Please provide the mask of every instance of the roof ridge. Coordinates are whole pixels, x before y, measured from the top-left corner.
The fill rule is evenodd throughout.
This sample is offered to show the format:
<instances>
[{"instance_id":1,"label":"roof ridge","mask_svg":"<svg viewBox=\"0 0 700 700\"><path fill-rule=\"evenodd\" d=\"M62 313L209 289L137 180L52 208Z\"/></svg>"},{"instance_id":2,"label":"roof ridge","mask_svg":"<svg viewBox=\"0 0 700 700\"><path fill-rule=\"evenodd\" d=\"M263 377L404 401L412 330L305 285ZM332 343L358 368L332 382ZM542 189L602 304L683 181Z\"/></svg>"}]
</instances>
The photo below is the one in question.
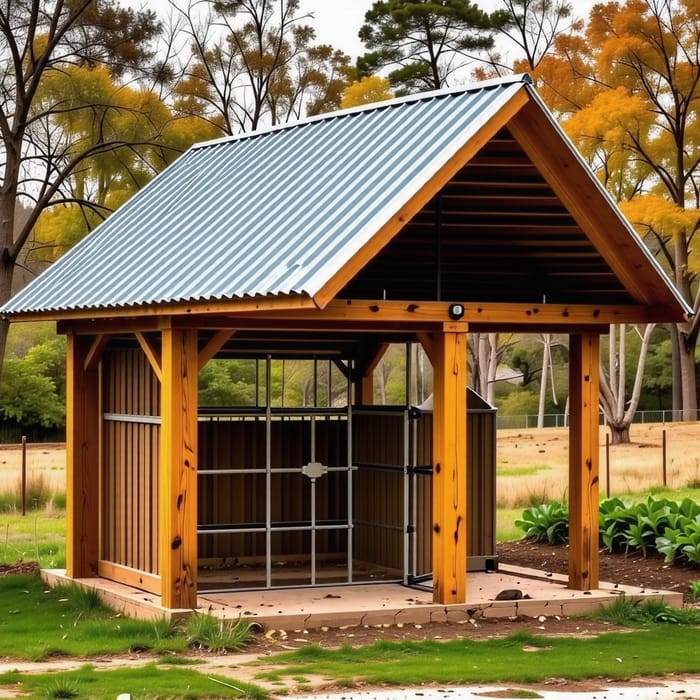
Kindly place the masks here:
<instances>
[{"instance_id":1,"label":"roof ridge","mask_svg":"<svg viewBox=\"0 0 700 700\"><path fill-rule=\"evenodd\" d=\"M522 73L467 84L459 88L446 88L416 93L359 106L329 112L250 131L239 134L221 137L193 144L189 150L195 150L245 140L304 126L308 124L389 108L403 104L464 94L483 90L509 86L518 83L532 85L533 81L529 73Z\"/></svg>"}]
</instances>

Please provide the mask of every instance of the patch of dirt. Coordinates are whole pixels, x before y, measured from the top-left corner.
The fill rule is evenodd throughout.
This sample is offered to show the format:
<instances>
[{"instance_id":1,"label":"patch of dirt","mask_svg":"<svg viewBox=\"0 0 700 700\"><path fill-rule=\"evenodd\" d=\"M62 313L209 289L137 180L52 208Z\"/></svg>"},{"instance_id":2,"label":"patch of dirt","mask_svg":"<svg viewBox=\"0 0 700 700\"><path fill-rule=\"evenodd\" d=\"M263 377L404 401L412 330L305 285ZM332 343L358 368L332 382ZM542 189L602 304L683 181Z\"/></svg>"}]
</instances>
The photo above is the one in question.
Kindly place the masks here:
<instances>
[{"instance_id":1,"label":"patch of dirt","mask_svg":"<svg viewBox=\"0 0 700 700\"><path fill-rule=\"evenodd\" d=\"M506 636L521 630L535 634L593 636L604 632L629 630L602 621L554 616L537 618L484 618L468 622L415 624L376 626L354 626L337 629L303 631L283 630L269 630L256 634L252 645L247 651L262 654L294 649L311 644L318 644L324 647L336 647L344 643L359 646L378 640L416 640L461 638L480 639ZM665 564L662 556L653 555L645 558L636 553L627 555L600 551L600 580L649 590L682 591L687 604L691 602L689 583L700 579L700 569L696 567ZM523 540L498 544L497 552L501 563L530 568L553 573L567 574L568 551L566 545L552 545Z\"/></svg>"},{"instance_id":2,"label":"patch of dirt","mask_svg":"<svg viewBox=\"0 0 700 700\"><path fill-rule=\"evenodd\" d=\"M11 575L27 574L40 575L40 568L38 562L34 561L29 562L22 562L12 565L8 565L0 564L0 577Z\"/></svg>"},{"instance_id":3,"label":"patch of dirt","mask_svg":"<svg viewBox=\"0 0 700 700\"><path fill-rule=\"evenodd\" d=\"M600 580L605 582L635 587L648 590L658 589L683 593L685 603L693 603L690 588L690 583L700 580L700 567L680 564L666 564L662 555L652 554L645 557L639 552L623 553L611 553L606 550L601 550L599 559L600 563ZM547 572L567 574L568 562L567 545L552 545L523 540L497 544L497 551L500 562Z\"/></svg>"}]
</instances>

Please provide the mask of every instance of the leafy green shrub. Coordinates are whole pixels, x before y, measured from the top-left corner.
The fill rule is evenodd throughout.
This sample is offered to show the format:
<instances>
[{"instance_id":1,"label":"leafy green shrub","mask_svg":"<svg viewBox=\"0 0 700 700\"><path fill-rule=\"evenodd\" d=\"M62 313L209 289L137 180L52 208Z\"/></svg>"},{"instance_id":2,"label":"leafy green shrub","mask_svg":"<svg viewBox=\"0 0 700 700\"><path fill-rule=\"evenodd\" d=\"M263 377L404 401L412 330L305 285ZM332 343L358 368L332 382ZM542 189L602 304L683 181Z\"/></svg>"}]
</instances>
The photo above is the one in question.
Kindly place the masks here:
<instances>
[{"instance_id":1,"label":"leafy green shrub","mask_svg":"<svg viewBox=\"0 0 700 700\"><path fill-rule=\"evenodd\" d=\"M522 519L516 520L515 525L523 530L526 537L539 542L547 542L551 544L560 544L568 541L568 507L562 503L554 501L527 508L523 511Z\"/></svg>"},{"instance_id":2,"label":"leafy green shrub","mask_svg":"<svg viewBox=\"0 0 700 700\"><path fill-rule=\"evenodd\" d=\"M625 535L630 525L636 520L636 516L633 511L620 498L615 497L604 500L600 503L599 512L599 527L601 540L606 548L611 552L616 552L623 551L625 542Z\"/></svg>"},{"instance_id":3,"label":"leafy green shrub","mask_svg":"<svg viewBox=\"0 0 700 700\"><path fill-rule=\"evenodd\" d=\"M664 498L655 499L651 494L645 501L630 505L615 497L601 501L599 511L599 527L601 543L611 552L621 552L640 551L644 556L656 552L663 554L668 563L681 562L700 566L700 504L687 497L680 503ZM564 504L555 501L528 508L523 511L522 518L515 521L515 526L524 531L526 537L536 541L554 544L566 542L568 538L568 507Z\"/></svg>"},{"instance_id":4,"label":"leafy green shrub","mask_svg":"<svg viewBox=\"0 0 700 700\"><path fill-rule=\"evenodd\" d=\"M665 561L669 563L680 561L685 561L695 565L700 565L700 514L692 520L681 522L678 528L666 528L663 535L656 538L656 547L659 552L665 555Z\"/></svg>"},{"instance_id":5,"label":"leafy green shrub","mask_svg":"<svg viewBox=\"0 0 700 700\"><path fill-rule=\"evenodd\" d=\"M700 601L700 580L697 580L690 583L690 588L691 596L694 603Z\"/></svg>"}]
</instances>

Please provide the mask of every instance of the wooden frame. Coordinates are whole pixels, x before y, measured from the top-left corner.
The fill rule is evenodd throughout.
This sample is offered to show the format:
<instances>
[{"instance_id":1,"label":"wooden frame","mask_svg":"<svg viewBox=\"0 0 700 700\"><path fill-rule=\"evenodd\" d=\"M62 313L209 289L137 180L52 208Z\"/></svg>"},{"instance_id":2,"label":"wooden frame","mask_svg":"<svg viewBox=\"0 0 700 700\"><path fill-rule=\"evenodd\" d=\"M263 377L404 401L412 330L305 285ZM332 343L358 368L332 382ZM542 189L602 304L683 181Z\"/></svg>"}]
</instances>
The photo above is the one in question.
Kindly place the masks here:
<instances>
[{"instance_id":1,"label":"wooden frame","mask_svg":"<svg viewBox=\"0 0 700 700\"><path fill-rule=\"evenodd\" d=\"M571 334L569 346L569 404L570 408L569 449L569 586L578 590L590 590L598 587L599 579L598 541L599 531L599 338L597 334Z\"/></svg>"},{"instance_id":2,"label":"wooden frame","mask_svg":"<svg viewBox=\"0 0 700 700\"><path fill-rule=\"evenodd\" d=\"M67 405L66 444L66 494L67 498L66 559L66 573L71 578L91 577L97 575L99 551L99 482L100 447L99 375L96 363L91 362L93 343L90 336L78 336L69 334L67 338L67 374L66 383Z\"/></svg>"}]
</instances>

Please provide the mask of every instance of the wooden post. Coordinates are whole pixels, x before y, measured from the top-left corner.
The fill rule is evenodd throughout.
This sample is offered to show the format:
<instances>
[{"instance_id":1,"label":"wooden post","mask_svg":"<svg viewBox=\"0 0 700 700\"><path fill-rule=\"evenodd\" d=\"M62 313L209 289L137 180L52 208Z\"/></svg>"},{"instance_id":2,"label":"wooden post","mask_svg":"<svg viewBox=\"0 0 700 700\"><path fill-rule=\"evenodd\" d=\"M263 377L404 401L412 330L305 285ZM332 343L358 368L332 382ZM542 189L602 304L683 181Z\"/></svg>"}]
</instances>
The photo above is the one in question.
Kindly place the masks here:
<instances>
[{"instance_id":1,"label":"wooden post","mask_svg":"<svg viewBox=\"0 0 700 700\"><path fill-rule=\"evenodd\" d=\"M197 605L197 387L198 361L197 331L168 328L162 331L162 368L159 518L159 564L162 586L162 605L167 608L194 609Z\"/></svg>"},{"instance_id":2,"label":"wooden post","mask_svg":"<svg viewBox=\"0 0 700 700\"><path fill-rule=\"evenodd\" d=\"M467 529L467 413L467 345L466 324L445 324L443 332L433 335L431 356L434 366L433 424L433 523L432 556L434 602L446 604L466 602Z\"/></svg>"},{"instance_id":3,"label":"wooden post","mask_svg":"<svg viewBox=\"0 0 700 700\"><path fill-rule=\"evenodd\" d=\"M570 335L569 360L569 390L570 402L569 455L569 587L579 590L592 590L599 586L599 408L599 335L592 334Z\"/></svg>"},{"instance_id":4,"label":"wooden post","mask_svg":"<svg viewBox=\"0 0 700 700\"><path fill-rule=\"evenodd\" d=\"M93 363L86 369L86 359L91 347L91 337L67 334L67 372L66 383L67 405L66 428L66 526L66 572L68 577L75 578L91 577L96 575L99 555L99 436L100 429L99 406L99 376L98 363Z\"/></svg>"}]
</instances>

